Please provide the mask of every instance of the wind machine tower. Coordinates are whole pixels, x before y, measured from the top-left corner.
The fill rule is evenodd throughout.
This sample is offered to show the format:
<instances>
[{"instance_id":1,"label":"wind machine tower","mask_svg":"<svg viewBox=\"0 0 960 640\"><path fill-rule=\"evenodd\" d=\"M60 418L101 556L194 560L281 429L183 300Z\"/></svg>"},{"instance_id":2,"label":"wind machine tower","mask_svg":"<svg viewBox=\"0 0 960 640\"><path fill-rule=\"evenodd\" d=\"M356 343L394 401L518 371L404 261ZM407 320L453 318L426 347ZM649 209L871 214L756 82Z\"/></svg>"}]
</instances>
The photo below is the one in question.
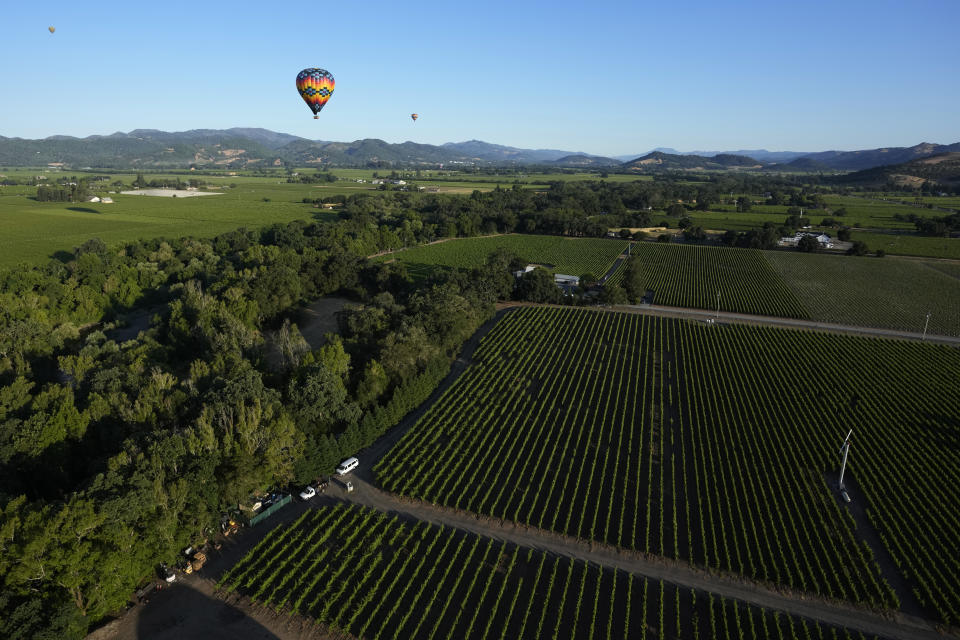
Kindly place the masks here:
<instances>
[{"instance_id":1,"label":"wind machine tower","mask_svg":"<svg viewBox=\"0 0 960 640\"><path fill-rule=\"evenodd\" d=\"M845 502L849 503L851 500L844 486L843 479L848 456L851 442L852 429L850 429L840 450L840 454L842 455L842 462L838 486L841 495Z\"/></svg>"}]
</instances>

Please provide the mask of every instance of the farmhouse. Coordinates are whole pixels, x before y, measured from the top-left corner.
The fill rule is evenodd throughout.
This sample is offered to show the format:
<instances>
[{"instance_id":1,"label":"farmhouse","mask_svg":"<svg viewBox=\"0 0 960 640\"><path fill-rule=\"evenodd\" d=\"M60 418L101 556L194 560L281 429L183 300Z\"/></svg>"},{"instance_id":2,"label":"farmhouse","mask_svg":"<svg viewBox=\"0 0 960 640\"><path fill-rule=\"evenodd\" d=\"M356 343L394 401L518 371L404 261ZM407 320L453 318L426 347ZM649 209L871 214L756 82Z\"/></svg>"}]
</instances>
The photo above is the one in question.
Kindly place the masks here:
<instances>
[{"instance_id":1,"label":"farmhouse","mask_svg":"<svg viewBox=\"0 0 960 640\"><path fill-rule=\"evenodd\" d=\"M568 275L562 274L555 274L554 279L555 283L562 288L567 287L574 287L578 286L579 282L579 278L575 276Z\"/></svg>"},{"instance_id":2,"label":"farmhouse","mask_svg":"<svg viewBox=\"0 0 960 640\"><path fill-rule=\"evenodd\" d=\"M834 245L832 239L829 235L824 233L804 232L798 232L793 236L780 237L779 246L796 246L804 236L809 236L814 237L824 248L833 248Z\"/></svg>"},{"instance_id":3,"label":"farmhouse","mask_svg":"<svg viewBox=\"0 0 960 640\"><path fill-rule=\"evenodd\" d=\"M521 278L523 275L532 271L535 269L535 265L528 264L523 270L514 271L514 276L517 278Z\"/></svg>"}]
</instances>

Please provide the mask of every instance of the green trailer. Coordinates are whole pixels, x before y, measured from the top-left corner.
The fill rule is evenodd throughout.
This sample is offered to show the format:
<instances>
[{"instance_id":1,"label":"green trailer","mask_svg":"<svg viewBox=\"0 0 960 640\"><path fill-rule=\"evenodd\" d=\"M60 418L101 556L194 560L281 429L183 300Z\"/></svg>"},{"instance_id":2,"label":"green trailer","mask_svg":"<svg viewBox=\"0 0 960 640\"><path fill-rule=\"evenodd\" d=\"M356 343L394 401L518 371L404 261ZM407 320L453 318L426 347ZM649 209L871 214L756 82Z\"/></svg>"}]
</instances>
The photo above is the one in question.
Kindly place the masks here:
<instances>
[{"instance_id":1,"label":"green trailer","mask_svg":"<svg viewBox=\"0 0 960 640\"><path fill-rule=\"evenodd\" d=\"M268 518L280 509L292 501L292 497L289 495L285 495L265 509L250 518L248 523L250 527L254 527Z\"/></svg>"}]
</instances>

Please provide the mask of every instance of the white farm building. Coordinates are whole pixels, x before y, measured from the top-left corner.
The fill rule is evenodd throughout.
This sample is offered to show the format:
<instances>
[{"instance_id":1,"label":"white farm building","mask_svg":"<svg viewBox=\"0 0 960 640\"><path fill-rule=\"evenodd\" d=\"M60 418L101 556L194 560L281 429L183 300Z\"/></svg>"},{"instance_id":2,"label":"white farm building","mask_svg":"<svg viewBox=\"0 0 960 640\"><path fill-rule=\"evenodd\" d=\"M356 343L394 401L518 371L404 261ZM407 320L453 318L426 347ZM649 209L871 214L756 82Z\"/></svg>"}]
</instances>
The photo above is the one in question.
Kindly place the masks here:
<instances>
[{"instance_id":1,"label":"white farm building","mask_svg":"<svg viewBox=\"0 0 960 640\"><path fill-rule=\"evenodd\" d=\"M800 231L793 236L780 237L779 246L796 246L804 236L813 236L824 248L833 248L834 244L832 238L828 235L824 233L804 232Z\"/></svg>"}]
</instances>

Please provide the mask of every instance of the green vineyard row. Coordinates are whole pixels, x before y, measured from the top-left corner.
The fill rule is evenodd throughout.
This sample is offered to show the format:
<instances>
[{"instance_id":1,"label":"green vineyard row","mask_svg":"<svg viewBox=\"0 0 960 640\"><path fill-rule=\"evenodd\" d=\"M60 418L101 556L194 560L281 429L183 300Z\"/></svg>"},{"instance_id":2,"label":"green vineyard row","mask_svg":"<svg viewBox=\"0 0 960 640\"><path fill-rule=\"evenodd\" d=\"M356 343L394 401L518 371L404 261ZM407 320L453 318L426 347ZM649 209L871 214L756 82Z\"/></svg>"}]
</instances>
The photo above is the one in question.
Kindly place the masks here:
<instances>
[{"instance_id":1,"label":"green vineyard row","mask_svg":"<svg viewBox=\"0 0 960 640\"><path fill-rule=\"evenodd\" d=\"M309 616L327 628L361 638L389 639L482 638L611 640L615 638L832 639L860 638L864 636L704 593L565 558L424 523L407 524L378 512L351 505L340 504L307 511L297 522L274 529L219 581L221 589L246 595L265 607Z\"/></svg>"},{"instance_id":2,"label":"green vineyard row","mask_svg":"<svg viewBox=\"0 0 960 640\"><path fill-rule=\"evenodd\" d=\"M836 453L849 427L856 431L848 475L872 522L924 606L947 623L960 620L960 560L948 550L960 547L960 515L944 505L960 505L960 471L956 462L960 390L960 352L947 347L750 326L719 326L629 314L553 308L524 308L508 314L480 344L472 365L374 469L387 491L647 553L659 554L816 594L879 607L898 607L898 596L882 578L870 548L856 536L854 518L837 502L830 478L840 464Z\"/></svg>"}]
</instances>

